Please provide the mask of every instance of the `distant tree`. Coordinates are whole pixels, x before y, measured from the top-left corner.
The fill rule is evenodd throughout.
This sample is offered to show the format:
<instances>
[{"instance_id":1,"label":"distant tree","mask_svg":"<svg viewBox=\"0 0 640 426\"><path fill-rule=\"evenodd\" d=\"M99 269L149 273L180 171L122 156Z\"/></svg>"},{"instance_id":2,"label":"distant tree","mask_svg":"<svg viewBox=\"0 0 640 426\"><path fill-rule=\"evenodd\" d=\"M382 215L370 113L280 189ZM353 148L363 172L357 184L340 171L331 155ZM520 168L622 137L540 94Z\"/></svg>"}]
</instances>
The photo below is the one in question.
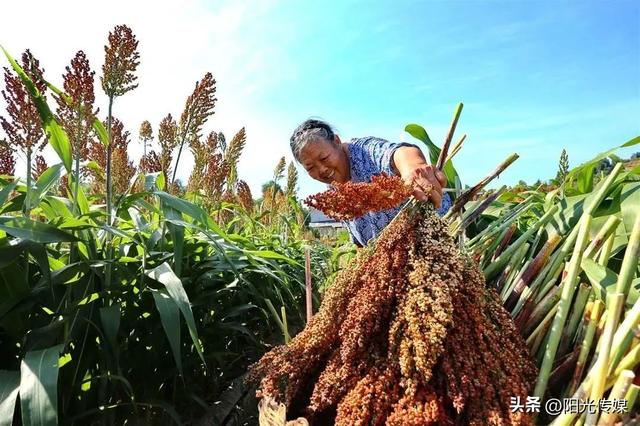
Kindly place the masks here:
<instances>
[{"instance_id":1,"label":"distant tree","mask_svg":"<svg viewBox=\"0 0 640 426\"><path fill-rule=\"evenodd\" d=\"M594 173L598 175L602 173L602 174L607 175L610 173L613 168L614 165L612 161L608 158L603 158L594 169Z\"/></svg>"},{"instance_id":2,"label":"distant tree","mask_svg":"<svg viewBox=\"0 0 640 426\"><path fill-rule=\"evenodd\" d=\"M640 158L640 152L634 152L636 153L632 154L630 158L631 160L638 159Z\"/></svg>"},{"instance_id":3,"label":"distant tree","mask_svg":"<svg viewBox=\"0 0 640 426\"><path fill-rule=\"evenodd\" d=\"M563 149L560 156L559 162L559 166L556 178L559 184L563 183L568 173L569 169L569 164L568 155L565 149Z\"/></svg>"},{"instance_id":4,"label":"distant tree","mask_svg":"<svg viewBox=\"0 0 640 426\"><path fill-rule=\"evenodd\" d=\"M269 180L269 181L263 184L261 188L263 196L268 191L272 188L275 188L276 193L277 192L282 192L282 189L280 185L273 180Z\"/></svg>"}]
</instances>

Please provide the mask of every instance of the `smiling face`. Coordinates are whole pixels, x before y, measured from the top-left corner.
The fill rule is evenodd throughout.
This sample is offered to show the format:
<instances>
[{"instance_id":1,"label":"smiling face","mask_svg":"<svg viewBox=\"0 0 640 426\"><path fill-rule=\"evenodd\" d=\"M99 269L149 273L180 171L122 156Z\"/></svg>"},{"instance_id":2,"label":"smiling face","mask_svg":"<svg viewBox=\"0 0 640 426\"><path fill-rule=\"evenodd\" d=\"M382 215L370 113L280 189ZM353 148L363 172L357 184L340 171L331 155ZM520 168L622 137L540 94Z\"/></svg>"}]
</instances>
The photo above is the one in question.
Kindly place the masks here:
<instances>
[{"instance_id":1,"label":"smiling face","mask_svg":"<svg viewBox=\"0 0 640 426\"><path fill-rule=\"evenodd\" d=\"M341 183L345 183L350 179L349 162L347 151L347 147L341 143L339 137L335 136L334 142L330 142L319 140L310 141L301 149L299 157L301 163L311 177L316 180L329 184L334 181Z\"/></svg>"}]
</instances>

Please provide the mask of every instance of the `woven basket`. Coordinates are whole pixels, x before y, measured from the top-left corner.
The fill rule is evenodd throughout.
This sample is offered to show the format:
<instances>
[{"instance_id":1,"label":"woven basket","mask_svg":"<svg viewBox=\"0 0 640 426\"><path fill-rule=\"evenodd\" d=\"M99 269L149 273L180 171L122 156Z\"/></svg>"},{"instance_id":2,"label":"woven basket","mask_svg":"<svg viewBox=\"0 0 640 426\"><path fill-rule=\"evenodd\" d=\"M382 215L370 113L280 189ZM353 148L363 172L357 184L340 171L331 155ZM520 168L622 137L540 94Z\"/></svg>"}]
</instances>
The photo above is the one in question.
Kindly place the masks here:
<instances>
[{"instance_id":1,"label":"woven basket","mask_svg":"<svg viewBox=\"0 0 640 426\"><path fill-rule=\"evenodd\" d=\"M307 420L301 417L295 420L286 422L286 408L284 404L278 403L272 397L263 397L258 404L259 418L259 426L310 426Z\"/></svg>"}]
</instances>

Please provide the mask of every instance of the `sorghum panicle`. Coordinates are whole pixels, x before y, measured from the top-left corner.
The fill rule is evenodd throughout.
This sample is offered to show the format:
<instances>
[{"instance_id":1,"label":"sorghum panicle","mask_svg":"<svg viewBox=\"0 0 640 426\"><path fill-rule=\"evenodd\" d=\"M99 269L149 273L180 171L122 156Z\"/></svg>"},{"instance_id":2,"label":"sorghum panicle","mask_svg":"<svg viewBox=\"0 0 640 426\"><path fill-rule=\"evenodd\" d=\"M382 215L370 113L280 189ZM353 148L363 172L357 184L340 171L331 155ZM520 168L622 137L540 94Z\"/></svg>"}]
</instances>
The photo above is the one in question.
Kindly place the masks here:
<instances>
[{"instance_id":1,"label":"sorghum panicle","mask_svg":"<svg viewBox=\"0 0 640 426\"><path fill-rule=\"evenodd\" d=\"M237 197L238 201L243 208L248 214L253 212L254 203L252 195L249 187L247 183L240 179L237 183Z\"/></svg>"},{"instance_id":2,"label":"sorghum panicle","mask_svg":"<svg viewBox=\"0 0 640 426\"><path fill-rule=\"evenodd\" d=\"M141 158L140 163L140 169L146 173L154 173L162 171L162 167L159 155L154 150L150 150L146 155Z\"/></svg>"},{"instance_id":3,"label":"sorghum panicle","mask_svg":"<svg viewBox=\"0 0 640 426\"><path fill-rule=\"evenodd\" d=\"M144 141L150 141L153 137L152 127L150 121L146 120L141 123L141 125L139 131L139 137Z\"/></svg>"},{"instance_id":4,"label":"sorghum panicle","mask_svg":"<svg viewBox=\"0 0 640 426\"><path fill-rule=\"evenodd\" d=\"M188 97L182 114L180 120L180 133L182 137L191 140L200 136L199 134L203 126L212 114L217 99L215 97L216 88L215 86L216 82L211 73L207 72L201 81L196 82L195 88L192 94Z\"/></svg>"},{"instance_id":5,"label":"sorghum panicle","mask_svg":"<svg viewBox=\"0 0 640 426\"><path fill-rule=\"evenodd\" d=\"M45 158L41 155L36 155L34 159L34 164L32 168L32 177L34 181L38 181L37 180L48 168L47 162L46 162Z\"/></svg>"},{"instance_id":6,"label":"sorghum panicle","mask_svg":"<svg viewBox=\"0 0 640 426\"><path fill-rule=\"evenodd\" d=\"M333 189L307 197L304 202L309 206L316 208L328 216L338 220L348 220L362 216L367 213L379 211L396 207L413 193L412 187L406 186L400 177L383 174L372 177L371 182L348 182L344 183L332 182Z\"/></svg>"},{"instance_id":7,"label":"sorghum panicle","mask_svg":"<svg viewBox=\"0 0 640 426\"><path fill-rule=\"evenodd\" d=\"M113 32L109 32L108 43L104 48L105 52L105 62L102 68L101 84L104 91L109 98L113 98L121 96L137 87L135 72L139 64L138 41L130 28L125 25L119 25L114 28Z\"/></svg>"},{"instance_id":8,"label":"sorghum panicle","mask_svg":"<svg viewBox=\"0 0 640 426\"><path fill-rule=\"evenodd\" d=\"M15 172L15 165L16 163L13 150L5 139L0 142L0 175L4 175L13 176Z\"/></svg>"},{"instance_id":9,"label":"sorghum panicle","mask_svg":"<svg viewBox=\"0 0 640 426\"><path fill-rule=\"evenodd\" d=\"M95 99L94 88L94 76L95 72L90 69L89 62L83 51L78 51L72 60L70 66L65 67L66 71L63 75L63 88L68 97L68 101L58 96L54 97L58 105L57 115L72 144L74 155L83 160L87 159L89 152L89 137L97 111L93 109Z\"/></svg>"},{"instance_id":10,"label":"sorghum panicle","mask_svg":"<svg viewBox=\"0 0 640 426\"><path fill-rule=\"evenodd\" d=\"M0 124L7 136L8 140L14 149L20 149L24 154L41 151L47 142L43 137L42 123L35 103L21 79L8 69L4 67L4 78L6 90L0 91L7 105L6 110L8 114L8 119L0 115ZM40 68L38 60L27 49L22 56L21 65L25 72L33 82L39 92L43 94L47 88L42 76L45 71Z\"/></svg>"}]
</instances>

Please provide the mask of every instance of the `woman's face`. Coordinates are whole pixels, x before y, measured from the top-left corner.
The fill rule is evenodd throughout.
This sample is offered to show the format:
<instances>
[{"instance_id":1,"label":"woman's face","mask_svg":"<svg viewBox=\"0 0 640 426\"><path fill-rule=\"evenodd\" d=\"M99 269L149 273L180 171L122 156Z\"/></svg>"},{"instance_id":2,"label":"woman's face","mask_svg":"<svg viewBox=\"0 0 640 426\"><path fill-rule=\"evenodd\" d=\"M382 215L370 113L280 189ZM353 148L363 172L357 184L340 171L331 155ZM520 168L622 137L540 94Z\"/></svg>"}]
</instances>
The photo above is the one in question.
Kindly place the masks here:
<instances>
[{"instance_id":1,"label":"woman's face","mask_svg":"<svg viewBox=\"0 0 640 426\"><path fill-rule=\"evenodd\" d=\"M305 168L307 172L313 179L329 184L334 181L341 183L347 182L350 178L349 165L349 160L345 149L340 141L338 136L333 142L321 141L309 141L300 152L300 162Z\"/></svg>"}]
</instances>

